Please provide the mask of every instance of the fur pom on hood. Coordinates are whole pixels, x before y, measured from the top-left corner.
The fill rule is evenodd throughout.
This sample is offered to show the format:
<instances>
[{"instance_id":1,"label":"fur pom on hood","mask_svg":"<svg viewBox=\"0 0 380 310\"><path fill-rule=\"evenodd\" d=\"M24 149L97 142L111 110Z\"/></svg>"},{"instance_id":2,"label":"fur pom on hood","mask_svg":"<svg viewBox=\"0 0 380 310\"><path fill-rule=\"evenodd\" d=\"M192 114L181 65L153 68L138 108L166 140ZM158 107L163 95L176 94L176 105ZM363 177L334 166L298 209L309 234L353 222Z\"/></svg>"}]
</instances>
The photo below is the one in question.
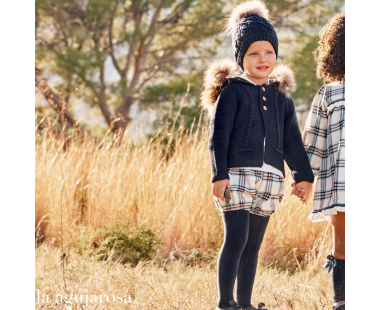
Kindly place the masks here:
<instances>
[{"instance_id":1,"label":"fur pom on hood","mask_svg":"<svg viewBox=\"0 0 380 310\"><path fill-rule=\"evenodd\" d=\"M260 0L255 0L251 1L242 3L235 8L233 10L229 17L227 18L225 27L224 31L231 35L234 28L240 19L248 15L254 15L259 16L269 21L270 19L269 12L264 2Z\"/></svg>"},{"instance_id":2,"label":"fur pom on hood","mask_svg":"<svg viewBox=\"0 0 380 310\"><path fill-rule=\"evenodd\" d=\"M281 64L276 67L275 68L273 72L269 75L269 79L273 80L274 87L277 88L280 92L284 93L286 97L290 98L290 92L294 92L297 88L294 71L291 69L289 65L285 64Z\"/></svg>"},{"instance_id":3,"label":"fur pom on hood","mask_svg":"<svg viewBox=\"0 0 380 310\"><path fill-rule=\"evenodd\" d=\"M229 58L221 58L223 59L218 59L212 62L204 72L203 81L203 88L200 95L200 105L203 110L208 110L209 116L219 95L222 86L225 81L230 78L239 77L242 73L242 72L235 62ZM287 65L281 64L276 66L273 72L268 76L274 86L287 97L291 97L289 92L294 92L296 89L296 83L294 71Z\"/></svg>"},{"instance_id":4,"label":"fur pom on hood","mask_svg":"<svg viewBox=\"0 0 380 310\"><path fill-rule=\"evenodd\" d=\"M234 77L241 75L241 70L232 59L228 58L221 58L213 61L204 72L203 81L203 88L200 95L200 104L203 109L210 111L214 105L217 98L219 94L221 87L225 81L229 78Z\"/></svg>"}]
</instances>

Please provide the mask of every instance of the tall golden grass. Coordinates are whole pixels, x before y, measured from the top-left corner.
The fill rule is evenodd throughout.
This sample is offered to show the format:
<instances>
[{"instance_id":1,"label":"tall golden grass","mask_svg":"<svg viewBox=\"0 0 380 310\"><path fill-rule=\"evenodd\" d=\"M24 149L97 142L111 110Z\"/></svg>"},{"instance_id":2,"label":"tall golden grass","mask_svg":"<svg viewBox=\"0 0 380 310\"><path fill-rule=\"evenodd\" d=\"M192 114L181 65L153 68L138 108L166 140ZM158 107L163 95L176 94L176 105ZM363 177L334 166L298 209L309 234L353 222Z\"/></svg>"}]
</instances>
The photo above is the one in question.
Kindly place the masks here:
<instances>
[{"instance_id":1,"label":"tall golden grass","mask_svg":"<svg viewBox=\"0 0 380 310\"><path fill-rule=\"evenodd\" d=\"M198 124L198 129L170 131L164 133L174 148L167 148L162 142L162 137L139 143L126 138L119 147L112 147L107 140L101 142L86 136L83 142L73 142L63 152L63 142L45 133L36 135L35 156L35 220L37 236L40 240L65 248L78 246L81 231L85 230L91 238L96 238L97 231L104 225L108 225L113 221L128 222L132 225L142 223L158 229L158 235L163 241L159 256L165 259L174 248L187 249L199 248L202 252L212 251L217 252L223 240L223 226L220 212L214 207L210 178L210 168L208 148L208 130L207 125L200 128ZM306 220L312 205L303 206L294 196L289 195L292 179L286 171L286 194L276 214L271 217L260 253L261 261L268 265L292 270L310 268L320 268L331 246L331 230L328 222L314 223ZM61 245L61 229L63 243Z\"/></svg>"}]
</instances>

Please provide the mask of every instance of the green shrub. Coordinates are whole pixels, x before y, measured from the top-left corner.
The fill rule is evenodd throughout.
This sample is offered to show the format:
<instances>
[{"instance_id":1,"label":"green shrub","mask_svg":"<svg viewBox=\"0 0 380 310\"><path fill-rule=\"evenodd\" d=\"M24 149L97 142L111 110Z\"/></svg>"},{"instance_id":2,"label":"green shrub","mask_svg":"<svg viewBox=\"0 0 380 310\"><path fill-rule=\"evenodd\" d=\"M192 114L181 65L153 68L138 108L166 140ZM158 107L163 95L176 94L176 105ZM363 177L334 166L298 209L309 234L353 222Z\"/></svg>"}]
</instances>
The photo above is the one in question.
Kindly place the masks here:
<instances>
[{"instance_id":1,"label":"green shrub","mask_svg":"<svg viewBox=\"0 0 380 310\"><path fill-rule=\"evenodd\" d=\"M146 260L151 260L154 256L158 247L161 243L160 239L156 235L153 229L143 224L134 226L126 222L124 223L119 223L109 226L104 226L101 233L103 237L97 245L97 252L101 259L112 259L123 264L128 263L136 266L139 261Z\"/></svg>"}]
</instances>

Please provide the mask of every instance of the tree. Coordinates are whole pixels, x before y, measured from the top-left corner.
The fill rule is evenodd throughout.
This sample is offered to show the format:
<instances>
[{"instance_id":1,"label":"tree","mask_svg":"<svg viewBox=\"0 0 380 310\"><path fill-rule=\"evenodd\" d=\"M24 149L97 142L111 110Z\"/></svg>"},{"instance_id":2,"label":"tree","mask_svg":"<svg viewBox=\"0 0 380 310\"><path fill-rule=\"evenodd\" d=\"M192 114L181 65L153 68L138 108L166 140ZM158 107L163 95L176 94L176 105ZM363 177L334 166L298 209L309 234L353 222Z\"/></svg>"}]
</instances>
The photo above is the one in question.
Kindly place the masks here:
<instances>
[{"instance_id":1,"label":"tree","mask_svg":"<svg viewBox=\"0 0 380 310\"><path fill-rule=\"evenodd\" d=\"M315 58L316 54L316 50L318 46L318 36L312 36L310 40L302 49L291 61L293 69L296 72L297 88L296 92L292 96L296 104L306 103L309 107L313 99L318 90L323 84L323 80L318 80L316 76L316 63Z\"/></svg>"},{"instance_id":2,"label":"tree","mask_svg":"<svg viewBox=\"0 0 380 310\"><path fill-rule=\"evenodd\" d=\"M345 1L343 0L305 0L301 1L297 0L272 0L267 2L268 9L273 20L272 23L274 27L277 31L291 31L299 35L305 35L314 29L319 29L334 13L338 13Z\"/></svg>"},{"instance_id":3,"label":"tree","mask_svg":"<svg viewBox=\"0 0 380 310\"><path fill-rule=\"evenodd\" d=\"M345 0L306 0L302 1L294 0L272 0L267 4L273 18L273 24L276 30L285 33L290 32L294 35L290 38L285 36L280 38L280 44L291 43L293 51L285 60L291 63L292 67L296 74L297 86L297 90L292 96L296 104L306 103L310 106L311 102L319 88L323 85L323 81L316 78L316 70L315 52L318 45L318 33L323 25L335 14L340 12Z\"/></svg>"},{"instance_id":4,"label":"tree","mask_svg":"<svg viewBox=\"0 0 380 310\"><path fill-rule=\"evenodd\" d=\"M74 116L67 109L66 102L62 102L62 101L58 95L54 93L43 78L39 73L37 69L35 71L35 86L43 95L46 99L49 105L53 107L56 111L59 114L63 114L64 119L65 119L70 123L73 128L75 128L80 131L80 127L79 129L76 123Z\"/></svg>"},{"instance_id":5,"label":"tree","mask_svg":"<svg viewBox=\"0 0 380 310\"><path fill-rule=\"evenodd\" d=\"M84 85L83 99L92 106L98 106L107 123L118 137L122 137L129 120L129 111L131 106L138 98L144 86L153 81L172 74L189 59L199 59L202 55L197 48L203 42L203 52L215 47L211 39L220 31L222 0L197 1L193 0L142 0L36 0L36 59L39 69L47 69L60 77L62 81L58 88L67 94L79 85ZM106 61L110 61L118 74L117 81L106 81Z\"/></svg>"},{"instance_id":6,"label":"tree","mask_svg":"<svg viewBox=\"0 0 380 310\"><path fill-rule=\"evenodd\" d=\"M230 12L241 0L208 0L202 1L184 0L36 0L36 63L42 73L58 75L62 82L56 89L64 95L68 103L71 91L83 86L82 99L87 103L100 109L108 125L121 137L129 121L129 111L132 103L139 102L156 109L166 109L169 102L175 103L187 89L187 83L192 79L188 100L191 104L182 110L186 118L185 122L189 127L197 110L197 96L200 90L201 72L208 58L215 55L215 50L223 40L229 44L231 39L220 34L225 18L224 14ZM295 43L303 47L310 39L310 33L316 33L329 17L340 9L345 0L270 0L267 4L282 47L288 40L294 48ZM110 78L106 72L111 67L115 70L117 77ZM306 84L301 81L299 90ZM310 70L311 61L305 66ZM293 56L286 60L293 62Z\"/></svg>"},{"instance_id":7,"label":"tree","mask_svg":"<svg viewBox=\"0 0 380 310\"><path fill-rule=\"evenodd\" d=\"M272 17L272 23L276 30L279 36L280 44L282 48L279 61L284 60L291 63L296 74L298 89L293 96L296 100L296 104L300 102L310 102L316 92L323 83L317 80L315 74L315 64L313 53L318 45L316 34L324 23L334 14L339 12L344 2L343 0L306 0L302 1L288 0L272 0L266 2ZM169 79L162 83L148 86L144 90L140 100L145 106L158 109L158 119L154 124L156 129L164 127L170 124L168 115L175 113L179 110L180 106L179 104L181 96L186 92L188 81L191 85L187 100L190 104L181 110L184 126L188 129L192 124L195 117L196 124L199 121L198 96L201 87L202 67L192 72L189 72L186 76L181 78ZM242 1L237 1L230 1L224 12L229 12ZM231 39L225 36L224 38L228 51L232 51L231 46ZM289 48L290 53L289 57L281 57L286 48ZM178 121L176 127L180 126ZM170 109L167 108L170 102Z\"/></svg>"},{"instance_id":8,"label":"tree","mask_svg":"<svg viewBox=\"0 0 380 310\"><path fill-rule=\"evenodd\" d=\"M177 122L176 129L177 129L182 125L186 128L191 127L192 123L199 121L200 113L198 106L198 98L201 88L202 70L194 70L187 73L185 76L169 79L163 83L159 83L145 87L140 98L140 102L143 106L155 109L158 117L152 126L157 130L172 124L168 120L170 114L176 114L181 106L181 99L186 92L186 99L187 105L181 108L181 121Z\"/></svg>"}]
</instances>

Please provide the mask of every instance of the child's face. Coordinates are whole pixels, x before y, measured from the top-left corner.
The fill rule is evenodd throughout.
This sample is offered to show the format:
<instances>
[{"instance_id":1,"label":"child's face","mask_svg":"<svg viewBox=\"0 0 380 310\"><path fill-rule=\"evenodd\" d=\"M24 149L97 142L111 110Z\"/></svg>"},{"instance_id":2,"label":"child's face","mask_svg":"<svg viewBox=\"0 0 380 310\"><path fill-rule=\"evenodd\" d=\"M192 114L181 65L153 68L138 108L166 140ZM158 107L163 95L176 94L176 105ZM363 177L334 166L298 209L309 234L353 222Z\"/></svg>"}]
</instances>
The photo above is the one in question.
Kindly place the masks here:
<instances>
[{"instance_id":1,"label":"child's face","mask_svg":"<svg viewBox=\"0 0 380 310\"><path fill-rule=\"evenodd\" d=\"M276 62L276 55L272 44L267 41L256 41L250 45L243 59L243 65L245 74L251 79L261 84L263 83L267 83L268 76L271 74L274 69Z\"/></svg>"}]
</instances>

